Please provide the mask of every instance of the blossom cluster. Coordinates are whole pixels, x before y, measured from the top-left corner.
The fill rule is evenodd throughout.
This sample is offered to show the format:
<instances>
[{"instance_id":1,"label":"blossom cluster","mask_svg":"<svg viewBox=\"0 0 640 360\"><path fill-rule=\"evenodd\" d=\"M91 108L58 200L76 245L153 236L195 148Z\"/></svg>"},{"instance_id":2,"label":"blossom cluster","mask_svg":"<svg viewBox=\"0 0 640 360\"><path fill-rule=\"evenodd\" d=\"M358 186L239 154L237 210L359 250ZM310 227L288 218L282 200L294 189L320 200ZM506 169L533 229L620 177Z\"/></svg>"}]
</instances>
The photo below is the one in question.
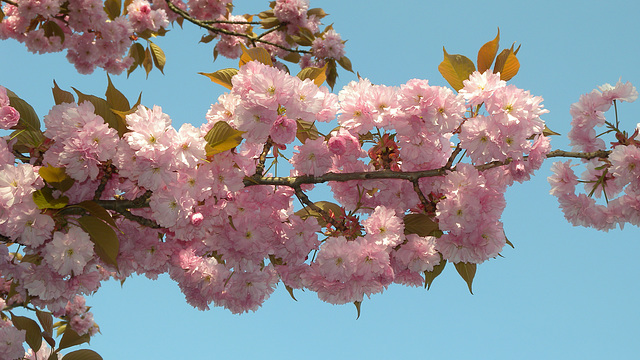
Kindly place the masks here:
<instances>
[{"instance_id":1,"label":"blossom cluster","mask_svg":"<svg viewBox=\"0 0 640 360\"><path fill-rule=\"evenodd\" d=\"M6 130L11 128L17 125L20 119L20 115L18 111L14 107L10 106L10 100L7 93L6 88L0 86L0 129Z\"/></svg>"},{"instance_id":2,"label":"blossom cluster","mask_svg":"<svg viewBox=\"0 0 640 360\"><path fill-rule=\"evenodd\" d=\"M306 289L316 292L321 300L334 304L360 302L367 296L384 291L392 282L416 287L425 283L426 275L444 262L478 264L498 256L507 242L501 221L507 187L527 179L541 164L550 148L544 129L542 99L505 83L495 73L473 73L459 94L416 78L398 87L375 85L364 78L347 84L336 96L310 80L292 76L284 71L255 61L243 65L232 79L233 88L206 112L206 122L198 128L186 123L177 130L161 108L139 106L125 117L126 131L123 136L107 125L90 102L64 103L54 106L44 118L46 147L40 160L17 165L11 142L0 139L0 235L19 246L23 261L13 261L7 247L0 247L0 284L12 284L12 297L0 286L2 306L12 306L26 299L66 320L79 333L96 331L81 296L95 292L103 281L141 274L153 279L166 272L178 285L189 304L203 310L217 305L236 313L257 310L281 282L289 289ZM609 158L587 161L587 190L609 197L607 208L584 194L574 195L578 181L568 162L553 164L552 189L572 223L605 229L627 222L638 225L640 152L635 134L619 133ZM100 252L93 232L82 224L79 212L56 211L35 201L40 197L63 201L70 205L94 201L141 201L125 211L109 209L118 239L117 267ZM277 186L260 184L265 157L287 158L292 167L290 179L344 174L349 180L328 182L338 205L325 207L304 201L305 209L295 212L294 200L314 186L309 184L283 183ZM637 95L633 86L620 84L602 88L572 107L577 129L604 123L602 102L633 101ZM243 140L233 149L208 154L206 137L221 121L241 134ZM64 189L43 178L39 172L43 167L63 169L72 184ZM339 126L323 137L310 125L337 119ZM577 135L572 139L579 150L590 149L598 138ZM0 327L8 340L22 336L9 323ZM374 179L366 174L384 174L388 178ZM413 181L405 176L420 173Z\"/></svg>"},{"instance_id":3,"label":"blossom cluster","mask_svg":"<svg viewBox=\"0 0 640 360\"><path fill-rule=\"evenodd\" d=\"M551 186L550 193L557 197L566 219L575 226L585 226L607 231L619 225L622 229L627 222L636 226L640 225L640 188L637 181L640 177L640 142L636 139L639 132L638 127L630 134L619 129L619 120L614 123L607 121L604 114L617 102L634 102L638 97L638 92L632 84L619 82L615 86L606 84L580 97L579 102L573 103L570 110L572 116L571 129L568 135L574 151L592 152L606 150L607 146L602 136L597 135L596 127L606 126L608 132L613 132L617 141L611 143L612 149L608 157L597 157L582 161L585 169L579 178L572 169L578 164L572 164L570 159L564 162L555 162L552 167L553 174L549 179ZM584 183L584 192L577 194L577 187L580 182ZM596 200L604 197L604 205Z\"/></svg>"},{"instance_id":4,"label":"blossom cluster","mask_svg":"<svg viewBox=\"0 0 640 360\"><path fill-rule=\"evenodd\" d=\"M113 74L119 74L125 70L131 71L142 64L144 58L151 62L151 54L140 54L140 44L136 42L139 38L148 40L154 36L163 36L170 23L181 17L171 10L165 0L135 0L125 3L124 9L120 1L108 0L17 0L13 2L3 2L0 20L0 40L13 39L25 44L29 51L40 54L67 50L67 58L76 68L79 73L86 74L92 73L96 68L102 68ZM219 37L214 54L237 59L242 53L242 45L248 45L247 37L253 34L252 26L259 23L251 22L249 17L230 14L233 5L231 0L174 0L170 3L196 20L214 21L215 30L209 32L210 40ZM302 28L313 34L318 33L321 16L309 12L309 0L277 0L272 3L273 18L283 24L283 28L265 33L263 40L270 43L258 43L277 56L284 58L291 53L285 49L297 49L298 45L289 36L299 34ZM324 64L325 58L338 60L344 56L344 45L338 33L331 29L318 38L314 38L310 51L300 63L303 68L313 65Z\"/></svg>"}]
</instances>

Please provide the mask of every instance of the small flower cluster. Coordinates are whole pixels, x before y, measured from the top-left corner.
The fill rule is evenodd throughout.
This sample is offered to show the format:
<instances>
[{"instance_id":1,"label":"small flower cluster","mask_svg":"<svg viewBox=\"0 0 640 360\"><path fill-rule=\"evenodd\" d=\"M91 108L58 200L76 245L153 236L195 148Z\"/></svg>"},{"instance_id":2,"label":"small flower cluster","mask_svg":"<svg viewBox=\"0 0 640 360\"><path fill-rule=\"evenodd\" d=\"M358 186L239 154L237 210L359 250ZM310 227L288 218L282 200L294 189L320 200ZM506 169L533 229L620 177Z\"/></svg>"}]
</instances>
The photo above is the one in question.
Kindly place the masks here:
<instances>
[{"instance_id":1,"label":"small flower cluster","mask_svg":"<svg viewBox=\"0 0 640 360\"><path fill-rule=\"evenodd\" d=\"M576 226L592 227L607 231L619 225L622 229L626 223L640 226L640 187L637 181L640 177L640 142L636 138L639 132L638 128L630 135L619 129L618 121L614 124L606 120L604 114L616 101L625 102L634 102L638 97L638 93L631 83L618 82L615 86L606 84L591 92L580 97L579 101L571 106L572 121L569 136L574 151L592 152L608 148L601 136L597 136L595 127L604 125L615 134L617 142L611 143L613 149L607 158L594 158L584 161L585 169L580 180L572 168L576 166L569 161L563 162L555 162L552 167L553 175L548 179L552 187L550 193L557 197L565 216L569 222ZM576 194L576 187L580 182L584 183L585 193ZM599 204L596 199L604 196L606 204Z\"/></svg>"},{"instance_id":2,"label":"small flower cluster","mask_svg":"<svg viewBox=\"0 0 640 360\"><path fill-rule=\"evenodd\" d=\"M6 130L11 128L17 125L20 119L20 115L18 111L14 107L10 106L10 100L7 94L6 88L0 86L0 129Z\"/></svg>"}]
</instances>

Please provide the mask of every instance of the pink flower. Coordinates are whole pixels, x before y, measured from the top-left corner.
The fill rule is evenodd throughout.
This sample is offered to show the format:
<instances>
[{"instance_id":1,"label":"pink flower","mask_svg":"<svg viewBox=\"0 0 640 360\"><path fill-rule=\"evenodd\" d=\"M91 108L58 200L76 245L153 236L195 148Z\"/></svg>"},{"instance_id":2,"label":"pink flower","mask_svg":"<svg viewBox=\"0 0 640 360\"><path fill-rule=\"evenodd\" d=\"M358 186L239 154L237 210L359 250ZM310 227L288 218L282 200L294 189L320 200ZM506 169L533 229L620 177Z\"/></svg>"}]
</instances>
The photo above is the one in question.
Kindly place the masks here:
<instances>
[{"instance_id":1,"label":"pink flower","mask_svg":"<svg viewBox=\"0 0 640 360\"><path fill-rule=\"evenodd\" d=\"M615 86L611 86L611 85L607 83L603 85L598 87L602 92L602 96L604 100L611 101L618 100L622 101L631 102L635 101L638 97L638 93L635 87L629 82L622 84L621 79L619 79Z\"/></svg>"},{"instance_id":2,"label":"pink flower","mask_svg":"<svg viewBox=\"0 0 640 360\"><path fill-rule=\"evenodd\" d=\"M486 101L493 93L495 89L506 86L506 82L501 80L500 79L500 74L488 70L481 74L477 71L473 72L470 76L468 80L463 80L464 88L458 92L463 95L466 101L471 105L476 106Z\"/></svg>"},{"instance_id":3,"label":"pink flower","mask_svg":"<svg viewBox=\"0 0 640 360\"><path fill-rule=\"evenodd\" d=\"M571 160L567 160L566 162L554 162L550 170L555 174L547 178L552 187L549 194L556 196L567 194L575 194L575 187L578 183L578 179L571 168Z\"/></svg>"},{"instance_id":4,"label":"pink flower","mask_svg":"<svg viewBox=\"0 0 640 360\"><path fill-rule=\"evenodd\" d=\"M71 226L67 233L55 232L51 241L45 247L45 251L44 258L51 268L55 269L58 274L65 276L74 274L77 275L82 274L85 266L94 256L93 243L90 239L89 235L80 228L76 226Z\"/></svg>"},{"instance_id":5,"label":"pink flower","mask_svg":"<svg viewBox=\"0 0 640 360\"><path fill-rule=\"evenodd\" d=\"M295 146L294 148L299 151L292 156L290 161L297 173L302 174L317 176L323 175L325 173L331 168L332 164L331 154L322 136L314 140L307 139L302 146Z\"/></svg>"},{"instance_id":6,"label":"pink flower","mask_svg":"<svg viewBox=\"0 0 640 360\"><path fill-rule=\"evenodd\" d=\"M395 210L382 206L377 206L374 211L363 223L370 240L378 244L388 247L394 247L403 241L404 229L404 225L402 219L396 216Z\"/></svg>"},{"instance_id":7,"label":"pink flower","mask_svg":"<svg viewBox=\"0 0 640 360\"><path fill-rule=\"evenodd\" d=\"M0 354L6 359L17 359L22 358L25 352L23 346L23 342L25 341L26 331L24 330L19 330L12 325L0 326Z\"/></svg>"},{"instance_id":8,"label":"pink flower","mask_svg":"<svg viewBox=\"0 0 640 360\"><path fill-rule=\"evenodd\" d=\"M273 124L270 131L270 135L273 141L279 144L288 144L294 141L296 137L297 127L297 122L293 119L291 119L284 115L279 115Z\"/></svg>"},{"instance_id":9,"label":"pink flower","mask_svg":"<svg viewBox=\"0 0 640 360\"><path fill-rule=\"evenodd\" d=\"M344 44L339 34L332 29L323 34L322 38L315 38L312 44L311 48L314 56L318 58L329 58L337 60L341 59L345 53L344 48Z\"/></svg>"},{"instance_id":10,"label":"pink flower","mask_svg":"<svg viewBox=\"0 0 640 360\"><path fill-rule=\"evenodd\" d=\"M396 251L391 252L400 266L406 268L411 271L420 273L433 270L434 266L440 264L440 255L436 250L435 245L437 241L435 237L421 237L416 234L408 234L406 237L407 242L402 244L402 246Z\"/></svg>"}]
</instances>

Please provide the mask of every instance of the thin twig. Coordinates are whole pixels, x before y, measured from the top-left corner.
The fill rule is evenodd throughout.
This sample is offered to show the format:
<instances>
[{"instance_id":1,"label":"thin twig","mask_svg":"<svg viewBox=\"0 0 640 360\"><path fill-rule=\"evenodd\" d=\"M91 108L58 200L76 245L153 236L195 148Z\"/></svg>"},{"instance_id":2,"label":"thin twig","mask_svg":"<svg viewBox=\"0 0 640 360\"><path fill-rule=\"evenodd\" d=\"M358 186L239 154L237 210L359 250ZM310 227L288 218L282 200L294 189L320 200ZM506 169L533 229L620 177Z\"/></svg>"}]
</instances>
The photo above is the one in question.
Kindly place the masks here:
<instances>
[{"instance_id":1,"label":"thin twig","mask_svg":"<svg viewBox=\"0 0 640 360\"><path fill-rule=\"evenodd\" d=\"M18 5L18 4L10 0L0 0L0 2L6 2L6 3L17 7Z\"/></svg>"},{"instance_id":2,"label":"thin twig","mask_svg":"<svg viewBox=\"0 0 640 360\"><path fill-rule=\"evenodd\" d=\"M294 49L290 48L268 41L263 40L243 33L239 33L223 29L217 28L208 24L205 22L196 19L192 17L185 11L177 7L169 0L165 0L170 10L181 16L188 21L200 27L208 30L213 32L231 36L235 36L247 39L252 42L257 42L269 45L291 52L301 53L306 54L311 52L307 50Z\"/></svg>"},{"instance_id":3,"label":"thin twig","mask_svg":"<svg viewBox=\"0 0 640 360\"><path fill-rule=\"evenodd\" d=\"M343 231L347 230L344 224L338 222L335 218L330 216L326 211L314 204L302 190L299 185L293 187L293 188L298 199L305 205L312 210L322 215L323 219L328 223L332 225L338 230Z\"/></svg>"}]
</instances>

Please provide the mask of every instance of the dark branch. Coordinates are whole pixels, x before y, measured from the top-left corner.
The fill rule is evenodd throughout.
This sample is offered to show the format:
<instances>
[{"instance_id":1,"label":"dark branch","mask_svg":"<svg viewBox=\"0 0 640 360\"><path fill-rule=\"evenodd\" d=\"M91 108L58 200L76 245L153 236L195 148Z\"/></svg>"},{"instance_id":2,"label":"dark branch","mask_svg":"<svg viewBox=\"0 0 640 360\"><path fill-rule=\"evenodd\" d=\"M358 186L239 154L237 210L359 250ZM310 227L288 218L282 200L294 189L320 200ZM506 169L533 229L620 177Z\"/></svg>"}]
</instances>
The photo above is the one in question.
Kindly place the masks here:
<instances>
[{"instance_id":1,"label":"dark branch","mask_svg":"<svg viewBox=\"0 0 640 360\"><path fill-rule=\"evenodd\" d=\"M18 4L10 0L0 0L0 2L6 2L6 3L17 7L18 5Z\"/></svg>"}]
</instances>

